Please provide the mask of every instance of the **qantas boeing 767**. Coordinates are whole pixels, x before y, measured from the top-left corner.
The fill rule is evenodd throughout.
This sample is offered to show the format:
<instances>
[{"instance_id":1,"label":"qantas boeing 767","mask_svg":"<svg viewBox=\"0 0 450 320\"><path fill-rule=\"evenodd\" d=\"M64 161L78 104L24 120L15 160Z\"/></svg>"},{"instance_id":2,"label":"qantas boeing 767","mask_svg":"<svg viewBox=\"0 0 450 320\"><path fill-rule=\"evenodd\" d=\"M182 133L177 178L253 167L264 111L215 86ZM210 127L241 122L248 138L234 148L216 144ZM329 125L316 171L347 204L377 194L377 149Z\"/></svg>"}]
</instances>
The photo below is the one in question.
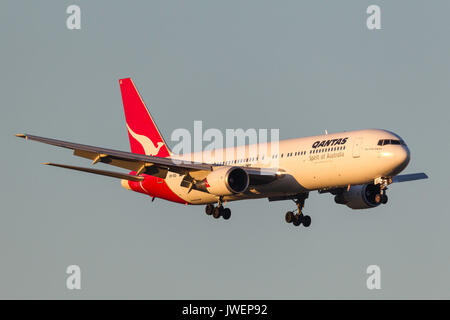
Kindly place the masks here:
<instances>
[{"instance_id":1,"label":"qantas boeing 767","mask_svg":"<svg viewBox=\"0 0 450 320\"><path fill-rule=\"evenodd\" d=\"M19 137L73 150L74 155L91 159L93 164L100 162L129 170L129 173L124 173L53 163L45 164L59 167L119 178L123 188L181 204L206 205L206 214L218 218L230 219L231 209L223 207L229 201L247 199L266 198L270 201L293 200L298 208L285 214L286 222L307 227L311 224L311 217L302 213L305 201L311 191L333 194L336 203L346 205L354 210L372 208L387 202L386 189L391 183L409 181L428 178L425 173L398 175L410 162L410 152L403 139L393 132L377 129L351 131L278 141L263 144L249 145L214 150L203 154L202 161L196 161L198 154L175 155L170 150L160 133L131 79L127 78L119 80L131 150L127 152L91 146L25 134L16 134Z\"/></svg>"}]
</instances>

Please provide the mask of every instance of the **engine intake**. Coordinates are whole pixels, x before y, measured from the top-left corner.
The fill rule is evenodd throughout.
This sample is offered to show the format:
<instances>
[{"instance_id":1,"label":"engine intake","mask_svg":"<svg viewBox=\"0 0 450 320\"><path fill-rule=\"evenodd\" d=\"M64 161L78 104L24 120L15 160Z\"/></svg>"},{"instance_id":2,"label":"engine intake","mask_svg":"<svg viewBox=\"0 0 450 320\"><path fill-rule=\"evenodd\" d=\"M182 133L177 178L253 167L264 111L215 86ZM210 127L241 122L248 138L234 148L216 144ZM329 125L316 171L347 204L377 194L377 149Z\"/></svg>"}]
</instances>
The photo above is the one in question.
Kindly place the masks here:
<instances>
[{"instance_id":1,"label":"engine intake","mask_svg":"<svg viewBox=\"0 0 450 320\"><path fill-rule=\"evenodd\" d=\"M346 190L340 193L335 196L335 202L339 204L344 204L353 209L363 209L372 208L381 204L376 201L376 195L380 193L380 186L373 184L365 184L363 185L359 185L351 186L349 190Z\"/></svg>"},{"instance_id":2,"label":"engine intake","mask_svg":"<svg viewBox=\"0 0 450 320\"><path fill-rule=\"evenodd\" d=\"M204 180L196 184L196 189L208 192L215 195L222 196L245 192L249 185L249 178L248 174L244 169L237 167L220 167L211 172Z\"/></svg>"}]
</instances>

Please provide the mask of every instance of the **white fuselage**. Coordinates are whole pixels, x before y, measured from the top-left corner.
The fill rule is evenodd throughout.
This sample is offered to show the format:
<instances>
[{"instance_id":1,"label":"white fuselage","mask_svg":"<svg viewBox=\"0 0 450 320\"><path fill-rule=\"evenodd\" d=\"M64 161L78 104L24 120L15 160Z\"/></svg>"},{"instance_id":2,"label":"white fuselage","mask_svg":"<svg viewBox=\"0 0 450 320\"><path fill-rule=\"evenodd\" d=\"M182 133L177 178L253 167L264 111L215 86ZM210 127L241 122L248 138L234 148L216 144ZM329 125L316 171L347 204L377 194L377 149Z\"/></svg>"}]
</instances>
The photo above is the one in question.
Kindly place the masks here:
<instances>
[{"instance_id":1,"label":"white fuselage","mask_svg":"<svg viewBox=\"0 0 450 320\"><path fill-rule=\"evenodd\" d=\"M240 194L225 196L224 200L232 200L294 195L303 192L369 183L380 177L390 177L398 174L407 166L410 156L409 150L398 135L385 130L375 129L351 131L301 138L282 140L278 144L274 143L241 146L232 148L219 149L207 152L189 154L178 156L173 156L173 158L234 166L243 166L259 168L274 168L283 174L280 178L270 183L259 186L251 186L247 192ZM180 186L183 176L173 173L169 173L166 178L166 182L170 189L181 198L193 204L203 204L217 201L217 196L196 190L188 192L187 188ZM402 144L393 144L379 145L379 140L390 140L402 141Z\"/></svg>"}]
</instances>

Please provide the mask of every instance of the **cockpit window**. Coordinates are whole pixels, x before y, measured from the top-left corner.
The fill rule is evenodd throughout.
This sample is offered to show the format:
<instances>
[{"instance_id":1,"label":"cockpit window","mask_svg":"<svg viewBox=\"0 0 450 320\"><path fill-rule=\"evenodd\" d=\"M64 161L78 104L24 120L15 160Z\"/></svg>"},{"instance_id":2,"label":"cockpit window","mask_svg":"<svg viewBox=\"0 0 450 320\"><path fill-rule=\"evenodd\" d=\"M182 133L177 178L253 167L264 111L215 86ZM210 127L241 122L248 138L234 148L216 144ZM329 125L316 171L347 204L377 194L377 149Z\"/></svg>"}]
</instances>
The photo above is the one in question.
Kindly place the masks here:
<instances>
[{"instance_id":1,"label":"cockpit window","mask_svg":"<svg viewBox=\"0 0 450 320\"><path fill-rule=\"evenodd\" d=\"M403 140L393 139L381 139L378 141L378 145L380 146L392 144L393 145L406 145L404 141Z\"/></svg>"}]
</instances>

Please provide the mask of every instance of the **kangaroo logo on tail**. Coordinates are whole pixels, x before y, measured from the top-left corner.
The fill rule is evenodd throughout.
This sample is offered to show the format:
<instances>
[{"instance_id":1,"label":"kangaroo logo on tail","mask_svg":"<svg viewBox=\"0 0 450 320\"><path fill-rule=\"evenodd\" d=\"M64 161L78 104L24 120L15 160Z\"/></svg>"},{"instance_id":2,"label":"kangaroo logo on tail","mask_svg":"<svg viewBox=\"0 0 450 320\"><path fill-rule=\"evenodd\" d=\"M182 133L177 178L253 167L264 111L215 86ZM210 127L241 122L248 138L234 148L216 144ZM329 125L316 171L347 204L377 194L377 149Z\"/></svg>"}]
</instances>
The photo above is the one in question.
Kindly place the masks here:
<instances>
[{"instance_id":1,"label":"kangaroo logo on tail","mask_svg":"<svg viewBox=\"0 0 450 320\"><path fill-rule=\"evenodd\" d=\"M131 78L119 79L120 88L122 97L125 116L131 152L135 153L161 157L165 158L170 156L171 152L162 136L137 90Z\"/></svg>"},{"instance_id":2,"label":"kangaroo logo on tail","mask_svg":"<svg viewBox=\"0 0 450 320\"><path fill-rule=\"evenodd\" d=\"M133 138L139 142L144 150L146 155L156 156L159 152L159 151L164 144L163 142L159 142L157 143L157 147L155 147L154 143L146 136L135 133L127 124L127 127L128 131Z\"/></svg>"}]
</instances>

